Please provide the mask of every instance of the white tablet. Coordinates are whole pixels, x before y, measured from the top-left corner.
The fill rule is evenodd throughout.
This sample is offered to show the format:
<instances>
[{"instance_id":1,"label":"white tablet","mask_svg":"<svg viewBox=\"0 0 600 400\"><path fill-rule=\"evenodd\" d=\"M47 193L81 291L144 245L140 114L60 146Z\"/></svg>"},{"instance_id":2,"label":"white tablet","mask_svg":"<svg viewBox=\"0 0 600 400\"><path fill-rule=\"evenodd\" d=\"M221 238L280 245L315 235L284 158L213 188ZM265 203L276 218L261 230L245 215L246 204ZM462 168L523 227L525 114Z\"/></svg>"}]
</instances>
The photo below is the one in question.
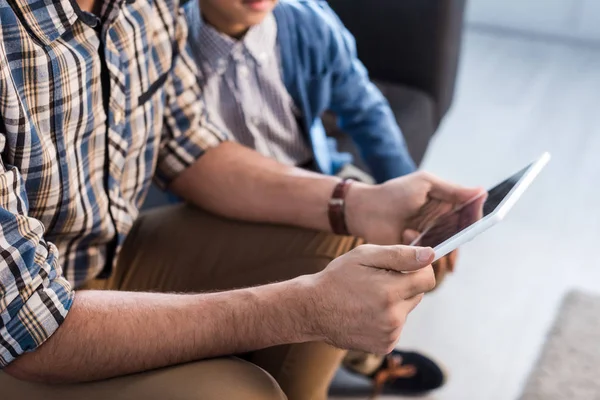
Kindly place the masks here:
<instances>
[{"instance_id":1,"label":"white tablet","mask_svg":"<svg viewBox=\"0 0 600 400\"><path fill-rule=\"evenodd\" d=\"M550 159L550 153L544 153L541 157L510 177L486 192L457 207L435 218L412 244L416 246L432 247L435 252L435 260L439 259L475 237L503 219L509 211L546 165Z\"/></svg>"}]
</instances>

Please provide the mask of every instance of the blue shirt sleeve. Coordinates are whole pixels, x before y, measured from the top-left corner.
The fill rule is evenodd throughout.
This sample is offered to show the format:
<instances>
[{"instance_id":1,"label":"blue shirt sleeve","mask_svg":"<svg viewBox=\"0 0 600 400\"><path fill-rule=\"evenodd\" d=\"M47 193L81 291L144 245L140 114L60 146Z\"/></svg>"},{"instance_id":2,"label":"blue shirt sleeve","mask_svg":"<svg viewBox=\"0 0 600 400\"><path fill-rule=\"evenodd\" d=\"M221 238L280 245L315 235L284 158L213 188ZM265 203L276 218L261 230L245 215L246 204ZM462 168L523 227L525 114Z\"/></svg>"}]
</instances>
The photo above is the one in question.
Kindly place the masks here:
<instances>
[{"instance_id":1,"label":"blue shirt sleeve","mask_svg":"<svg viewBox=\"0 0 600 400\"><path fill-rule=\"evenodd\" d=\"M357 57L355 40L336 15L328 6L323 5L324 14L329 37L327 53L329 57L328 63L331 70L331 94L329 108L337 116L340 129L351 136L376 181L381 182L413 172L416 168L407 148L403 136L388 102L376 86L370 81L366 69Z\"/></svg>"}]
</instances>

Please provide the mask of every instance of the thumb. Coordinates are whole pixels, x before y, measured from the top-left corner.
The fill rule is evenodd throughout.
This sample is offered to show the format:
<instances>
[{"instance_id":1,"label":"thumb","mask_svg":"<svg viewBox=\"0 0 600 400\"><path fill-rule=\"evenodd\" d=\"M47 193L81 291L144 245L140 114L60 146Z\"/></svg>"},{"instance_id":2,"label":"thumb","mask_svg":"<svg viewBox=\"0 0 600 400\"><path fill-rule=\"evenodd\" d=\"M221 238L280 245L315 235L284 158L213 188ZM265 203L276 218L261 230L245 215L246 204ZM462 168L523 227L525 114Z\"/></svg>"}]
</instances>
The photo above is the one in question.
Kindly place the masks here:
<instances>
[{"instance_id":1,"label":"thumb","mask_svg":"<svg viewBox=\"0 0 600 400\"><path fill-rule=\"evenodd\" d=\"M394 271L399 272L408 272L415 271L430 265L433 260L435 255L433 249L429 247L419 247L399 245L389 246L381 246L368 245L357 248L357 250L362 250L357 254L360 264L369 267Z\"/></svg>"}]
</instances>

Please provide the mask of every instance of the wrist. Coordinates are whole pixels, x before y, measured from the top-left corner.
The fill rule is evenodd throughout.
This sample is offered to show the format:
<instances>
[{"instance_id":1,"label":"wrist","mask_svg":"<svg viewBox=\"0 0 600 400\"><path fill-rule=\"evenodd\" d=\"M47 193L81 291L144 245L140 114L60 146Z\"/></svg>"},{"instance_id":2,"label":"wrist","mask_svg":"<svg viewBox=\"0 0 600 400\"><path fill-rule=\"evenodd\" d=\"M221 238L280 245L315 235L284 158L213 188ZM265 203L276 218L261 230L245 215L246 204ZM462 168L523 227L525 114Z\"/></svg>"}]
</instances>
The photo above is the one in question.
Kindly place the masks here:
<instances>
[{"instance_id":1,"label":"wrist","mask_svg":"<svg viewBox=\"0 0 600 400\"><path fill-rule=\"evenodd\" d=\"M292 294L294 311L299 321L301 321L301 328L297 331L302 337L302 342L311 341L324 341L326 338L324 333L327 323L323 315L323 305L324 297L320 289L323 285L319 283L322 273L301 276L289 282L294 288L287 293Z\"/></svg>"},{"instance_id":2,"label":"wrist","mask_svg":"<svg viewBox=\"0 0 600 400\"><path fill-rule=\"evenodd\" d=\"M365 238L366 234L366 222L371 214L369 208L374 206L374 202L377 197L375 193L378 189L379 185L370 185L359 182L354 182L347 193L345 201L345 215L346 225L351 235L358 237Z\"/></svg>"},{"instance_id":3,"label":"wrist","mask_svg":"<svg viewBox=\"0 0 600 400\"><path fill-rule=\"evenodd\" d=\"M306 275L287 281L255 288L261 291L260 300L260 307L266 311L263 317L274 322L277 329L278 342L285 343L297 343L321 340L320 331L316 323L316 315L317 307L315 299L316 286L312 275Z\"/></svg>"}]
</instances>

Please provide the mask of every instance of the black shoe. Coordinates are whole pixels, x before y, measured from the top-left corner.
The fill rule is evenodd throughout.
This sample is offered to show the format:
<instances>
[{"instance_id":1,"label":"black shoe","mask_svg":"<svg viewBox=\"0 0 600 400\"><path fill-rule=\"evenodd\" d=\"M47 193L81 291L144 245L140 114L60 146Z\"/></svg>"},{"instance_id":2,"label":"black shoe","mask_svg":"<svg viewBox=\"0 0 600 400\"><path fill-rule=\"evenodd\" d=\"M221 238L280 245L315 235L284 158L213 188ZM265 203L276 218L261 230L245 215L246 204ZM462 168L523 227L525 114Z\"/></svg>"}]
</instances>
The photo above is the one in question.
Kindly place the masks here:
<instances>
[{"instance_id":1,"label":"black shoe","mask_svg":"<svg viewBox=\"0 0 600 400\"><path fill-rule=\"evenodd\" d=\"M372 379L373 385L373 397L380 394L403 395L413 396L422 395L439 388L444 385L446 379L446 375L441 367L433 360L419 353L396 350L386 356L382 364L374 373L368 377Z\"/></svg>"}]
</instances>

